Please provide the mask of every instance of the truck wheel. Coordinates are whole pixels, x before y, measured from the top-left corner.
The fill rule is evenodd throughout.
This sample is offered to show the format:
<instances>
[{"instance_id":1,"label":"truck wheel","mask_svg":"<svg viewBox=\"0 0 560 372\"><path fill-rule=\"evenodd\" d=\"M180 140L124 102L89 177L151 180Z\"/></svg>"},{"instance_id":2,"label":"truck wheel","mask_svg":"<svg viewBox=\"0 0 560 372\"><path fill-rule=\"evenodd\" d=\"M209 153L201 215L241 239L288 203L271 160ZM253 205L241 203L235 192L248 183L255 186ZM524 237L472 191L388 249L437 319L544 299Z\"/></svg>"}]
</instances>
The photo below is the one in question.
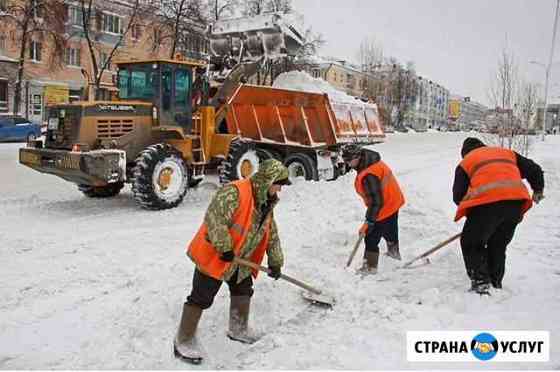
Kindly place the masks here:
<instances>
[{"instance_id":1,"label":"truck wheel","mask_svg":"<svg viewBox=\"0 0 560 372\"><path fill-rule=\"evenodd\" d=\"M105 186L96 186L86 185L82 184L78 185L78 188L85 196L93 198L106 198L113 197L119 194L121 190L124 186L124 182L115 182L117 183L112 183Z\"/></svg>"},{"instance_id":2,"label":"truck wheel","mask_svg":"<svg viewBox=\"0 0 560 372\"><path fill-rule=\"evenodd\" d=\"M188 169L180 153L170 145L166 144L157 144L148 147L137 156L133 172L132 190L135 198L144 208L152 210L161 210L175 207L181 203L187 191L189 183L189 176Z\"/></svg>"},{"instance_id":3,"label":"truck wheel","mask_svg":"<svg viewBox=\"0 0 560 372\"><path fill-rule=\"evenodd\" d=\"M288 156L284 161L284 165L288 168L289 173L289 177L292 181L300 176L306 180L318 180L318 176L316 166L314 161L309 155L302 153L297 153Z\"/></svg>"},{"instance_id":4,"label":"truck wheel","mask_svg":"<svg viewBox=\"0 0 560 372\"><path fill-rule=\"evenodd\" d=\"M220 173L220 181L222 184L241 179L247 178L257 172L260 162L259 157L253 143L236 139L235 139L230 143L228 157L223 161Z\"/></svg>"}]
</instances>

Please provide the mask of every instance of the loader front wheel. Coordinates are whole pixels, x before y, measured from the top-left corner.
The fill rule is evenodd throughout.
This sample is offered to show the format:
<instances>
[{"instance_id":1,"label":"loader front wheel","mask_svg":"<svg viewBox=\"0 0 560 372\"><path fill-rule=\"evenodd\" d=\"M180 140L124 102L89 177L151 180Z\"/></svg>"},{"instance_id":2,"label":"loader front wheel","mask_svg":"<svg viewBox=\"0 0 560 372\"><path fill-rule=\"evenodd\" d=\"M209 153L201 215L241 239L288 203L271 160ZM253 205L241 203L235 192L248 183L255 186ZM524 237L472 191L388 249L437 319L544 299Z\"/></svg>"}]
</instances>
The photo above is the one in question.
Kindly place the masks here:
<instances>
[{"instance_id":1,"label":"loader front wheel","mask_svg":"<svg viewBox=\"0 0 560 372\"><path fill-rule=\"evenodd\" d=\"M317 168L313 159L309 155L302 153L296 153L291 155L290 155L285 159L284 164L288 169L289 174L289 178L293 181L298 178L302 178L306 180L317 180L318 178Z\"/></svg>"},{"instance_id":2,"label":"loader front wheel","mask_svg":"<svg viewBox=\"0 0 560 372\"><path fill-rule=\"evenodd\" d=\"M78 188L85 196L93 198L106 198L113 197L119 194L121 190L124 186L124 182L115 182L117 183L112 183L105 186L94 186L82 184L78 185Z\"/></svg>"},{"instance_id":3,"label":"loader front wheel","mask_svg":"<svg viewBox=\"0 0 560 372\"><path fill-rule=\"evenodd\" d=\"M247 141L243 141L239 139L235 139L230 143L228 155L222 164L220 172L220 181L222 184L250 177L256 173L259 167L260 160L253 143Z\"/></svg>"},{"instance_id":4,"label":"loader front wheel","mask_svg":"<svg viewBox=\"0 0 560 372\"><path fill-rule=\"evenodd\" d=\"M148 147L137 156L133 170L132 190L135 198L144 209L157 210L167 209L175 207L181 203L187 191L189 184L189 174L188 169L180 153L170 145L166 144L157 144Z\"/></svg>"}]
</instances>

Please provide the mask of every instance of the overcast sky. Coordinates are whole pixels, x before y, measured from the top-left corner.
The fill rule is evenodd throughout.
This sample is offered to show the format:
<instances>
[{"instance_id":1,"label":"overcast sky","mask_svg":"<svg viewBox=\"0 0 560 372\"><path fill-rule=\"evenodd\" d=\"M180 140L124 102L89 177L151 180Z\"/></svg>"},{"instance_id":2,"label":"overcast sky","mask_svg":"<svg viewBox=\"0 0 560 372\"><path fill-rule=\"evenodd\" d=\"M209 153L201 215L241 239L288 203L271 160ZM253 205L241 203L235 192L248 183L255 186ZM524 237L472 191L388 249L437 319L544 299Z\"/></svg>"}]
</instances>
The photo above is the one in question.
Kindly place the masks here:
<instances>
[{"instance_id":1,"label":"overcast sky","mask_svg":"<svg viewBox=\"0 0 560 372\"><path fill-rule=\"evenodd\" d=\"M488 87L491 74L496 67L500 50L505 44L507 35L508 44L516 56L520 71L527 78L539 83L544 82L544 68L527 63L531 60L548 62L556 2L552 0L339 0L293 0L295 8L304 15L306 24L322 34L328 44L321 50L321 54L355 60L360 41L366 36L374 37L382 43L386 55L394 56L403 62L414 61L418 73L445 86L454 94L471 96L473 100L488 104ZM551 89L550 97L560 96L560 62L552 71L551 85L559 84ZM556 41L555 61L560 61L560 36Z\"/></svg>"}]
</instances>

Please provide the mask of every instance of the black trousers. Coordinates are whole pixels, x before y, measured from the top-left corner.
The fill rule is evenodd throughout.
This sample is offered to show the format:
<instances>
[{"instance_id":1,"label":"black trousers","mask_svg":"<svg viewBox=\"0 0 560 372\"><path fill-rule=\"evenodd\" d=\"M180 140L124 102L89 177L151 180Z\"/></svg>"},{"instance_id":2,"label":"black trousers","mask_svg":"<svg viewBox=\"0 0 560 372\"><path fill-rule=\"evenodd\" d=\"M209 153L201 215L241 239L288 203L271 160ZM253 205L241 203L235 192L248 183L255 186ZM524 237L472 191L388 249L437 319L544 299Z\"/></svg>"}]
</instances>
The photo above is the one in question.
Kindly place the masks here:
<instances>
[{"instance_id":1,"label":"black trousers","mask_svg":"<svg viewBox=\"0 0 560 372\"><path fill-rule=\"evenodd\" d=\"M373 228L369 228L367 233L365 237L365 250L372 252L379 252L379 244L382 237L388 242L397 243L399 239L398 238L398 211L386 219L376 222Z\"/></svg>"},{"instance_id":2,"label":"black trousers","mask_svg":"<svg viewBox=\"0 0 560 372\"><path fill-rule=\"evenodd\" d=\"M511 201L503 201L471 208L468 212L467 219L464 225L461 237L461 247L467 273L470 279L482 283L491 283L496 286L501 284L505 271L506 249L513 237L516 227L521 219L522 201L515 200Z\"/></svg>"},{"instance_id":3,"label":"black trousers","mask_svg":"<svg viewBox=\"0 0 560 372\"><path fill-rule=\"evenodd\" d=\"M190 305L194 305L206 310L212 305L213 301L221 286L222 281L213 278L203 273L197 269L195 269L193 277L192 288L191 292L187 299L186 303ZM237 283L238 270L227 282L231 296L253 296L253 285L252 276L250 275L239 283Z\"/></svg>"}]
</instances>

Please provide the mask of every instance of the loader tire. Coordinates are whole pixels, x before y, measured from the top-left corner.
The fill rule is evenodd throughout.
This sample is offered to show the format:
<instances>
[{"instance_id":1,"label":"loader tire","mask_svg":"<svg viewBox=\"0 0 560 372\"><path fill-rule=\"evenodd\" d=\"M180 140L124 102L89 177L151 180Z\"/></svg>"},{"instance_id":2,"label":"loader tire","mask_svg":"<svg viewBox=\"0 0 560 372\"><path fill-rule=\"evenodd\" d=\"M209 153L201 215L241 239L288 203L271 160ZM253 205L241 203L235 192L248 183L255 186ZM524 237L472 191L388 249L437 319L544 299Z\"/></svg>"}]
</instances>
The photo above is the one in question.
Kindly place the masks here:
<instances>
[{"instance_id":1,"label":"loader tire","mask_svg":"<svg viewBox=\"0 0 560 372\"><path fill-rule=\"evenodd\" d=\"M121 190L124 186L124 182L115 182L117 183L112 183L105 186L96 186L86 185L82 184L78 185L78 188L85 196L93 198L106 198L113 197L119 194Z\"/></svg>"},{"instance_id":2,"label":"loader tire","mask_svg":"<svg viewBox=\"0 0 560 372\"><path fill-rule=\"evenodd\" d=\"M288 156L284 161L284 165L288 168L290 180L294 181L293 180L300 177L304 178L306 180L318 180L318 174L316 164L314 160L308 155L303 153L296 153Z\"/></svg>"},{"instance_id":3,"label":"loader tire","mask_svg":"<svg viewBox=\"0 0 560 372\"><path fill-rule=\"evenodd\" d=\"M187 191L190 181L189 170L180 153L174 148L168 144L157 144L150 146L141 152L136 159L133 171L132 191L135 199L143 208L153 210L161 210L175 207L181 203Z\"/></svg>"},{"instance_id":4,"label":"loader tire","mask_svg":"<svg viewBox=\"0 0 560 372\"><path fill-rule=\"evenodd\" d=\"M236 138L230 143L228 155L221 165L219 179L220 177L220 183L224 184L249 177L257 172L260 161L257 151L254 146L254 143Z\"/></svg>"}]
</instances>

